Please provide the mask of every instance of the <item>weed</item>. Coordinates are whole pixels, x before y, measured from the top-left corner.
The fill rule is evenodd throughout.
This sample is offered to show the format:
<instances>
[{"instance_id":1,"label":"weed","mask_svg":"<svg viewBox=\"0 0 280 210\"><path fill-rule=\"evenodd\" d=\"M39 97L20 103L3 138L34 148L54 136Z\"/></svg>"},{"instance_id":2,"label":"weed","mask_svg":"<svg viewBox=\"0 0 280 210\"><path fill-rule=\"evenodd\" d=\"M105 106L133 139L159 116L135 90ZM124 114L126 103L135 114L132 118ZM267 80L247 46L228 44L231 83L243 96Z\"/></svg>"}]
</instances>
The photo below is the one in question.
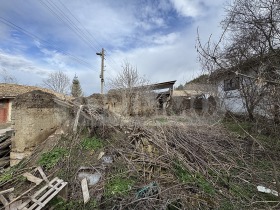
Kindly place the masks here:
<instances>
[{"instance_id":1,"label":"weed","mask_svg":"<svg viewBox=\"0 0 280 210\"><path fill-rule=\"evenodd\" d=\"M229 210L236 209L233 203L229 200L223 200L220 205L218 209L221 210Z\"/></svg>"},{"instance_id":2,"label":"weed","mask_svg":"<svg viewBox=\"0 0 280 210\"><path fill-rule=\"evenodd\" d=\"M190 174L188 170L186 170L182 164L178 161L175 161L174 167L175 171L175 174L181 182L185 183L189 183L193 181L192 175Z\"/></svg>"},{"instance_id":3,"label":"weed","mask_svg":"<svg viewBox=\"0 0 280 210\"><path fill-rule=\"evenodd\" d=\"M12 180L13 174L13 168L11 168L7 170L0 175L0 184L2 184L10 180L11 178Z\"/></svg>"},{"instance_id":4,"label":"weed","mask_svg":"<svg viewBox=\"0 0 280 210\"><path fill-rule=\"evenodd\" d=\"M91 137L93 138L87 138L83 139L82 143L81 144L83 149L90 150L96 150L102 148L103 148L104 144L102 140L96 137Z\"/></svg>"},{"instance_id":5,"label":"weed","mask_svg":"<svg viewBox=\"0 0 280 210\"><path fill-rule=\"evenodd\" d=\"M116 176L108 181L105 186L105 195L108 196L123 195L127 195L127 194L131 188L134 183L135 182L131 179L125 178L119 177L121 176Z\"/></svg>"},{"instance_id":6,"label":"weed","mask_svg":"<svg viewBox=\"0 0 280 210\"><path fill-rule=\"evenodd\" d=\"M214 188L201 174L197 173L193 173L193 174L186 169L184 167L179 161L175 161L175 167L174 165L175 173L175 174L181 182L186 183L195 184L206 193L211 195L215 194L215 190Z\"/></svg>"},{"instance_id":7,"label":"weed","mask_svg":"<svg viewBox=\"0 0 280 210\"><path fill-rule=\"evenodd\" d=\"M243 198L250 199L253 195L255 191L255 189L250 185L246 185L246 184L241 186L240 184L236 183L235 183L230 186L230 192L234 195L238 197Z\"/></svg>"},{"instance_id":8,"label":"weed","mask_svg":"<svg viewBox=\"0 0 280 210\"><path fill-rule=\"evenodd\" d=\"M169 121L165 118L157 118L154 120L162 123L168 122Z\"/></svg>"},{"instance_id":9,"label":"weed","mask_svg":"<svg viewBox=\"0 0 280 210\"><path fill-rule=\"evenodd\" d=\"M224 121L223 123L226 128L230 131L237 134L242 137L243 137L247 136L246 132L250 132L252 128L252 123L248 122L241 122L237 123L233 121Z\"/></svg>"},{"instance_id":10,"label":"weed","mask_svg":"<svg viewBox=\"0 0 280 210\"><path fill-rule=\"evenodd\" d=\"M42 155L38 162L39 164L47 169L49 169L55 166L59 161L61 159L66 155L67 155L67 150L63 148L55 148L50 151L42 154Z\"/></svg>"}]
</instances>

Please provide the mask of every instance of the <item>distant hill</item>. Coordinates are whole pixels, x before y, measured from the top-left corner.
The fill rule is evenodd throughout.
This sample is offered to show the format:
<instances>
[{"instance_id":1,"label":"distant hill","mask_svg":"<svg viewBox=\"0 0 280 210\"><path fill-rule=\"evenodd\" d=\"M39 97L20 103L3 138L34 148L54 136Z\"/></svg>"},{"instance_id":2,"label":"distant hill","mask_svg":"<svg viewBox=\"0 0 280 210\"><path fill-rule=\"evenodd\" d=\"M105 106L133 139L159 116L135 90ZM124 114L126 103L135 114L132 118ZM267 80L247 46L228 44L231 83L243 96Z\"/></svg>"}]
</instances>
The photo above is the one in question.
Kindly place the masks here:
<instances>
[{"instance_id":1,"label":"distant hill","mask_svg":"<svg viewBox=\"0 0 280 210\"><path fill-rule=\"evenodd\" d=\"M209 75L205 74L203 74L198 77L192 80L185 83L185 87L186 86L189 84L195 84L199 83L200 84L204 84L208 83L208 81Z\"/></svg>"}]
</instances>

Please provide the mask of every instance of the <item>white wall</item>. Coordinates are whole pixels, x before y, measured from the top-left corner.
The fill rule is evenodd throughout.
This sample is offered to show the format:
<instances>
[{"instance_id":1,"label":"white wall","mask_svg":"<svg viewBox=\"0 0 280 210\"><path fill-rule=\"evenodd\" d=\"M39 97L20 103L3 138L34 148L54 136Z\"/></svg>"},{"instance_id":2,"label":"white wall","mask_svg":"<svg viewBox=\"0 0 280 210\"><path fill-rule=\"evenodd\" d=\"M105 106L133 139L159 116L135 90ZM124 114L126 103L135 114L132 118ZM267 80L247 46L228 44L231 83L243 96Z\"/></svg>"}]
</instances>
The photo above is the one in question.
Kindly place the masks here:
<instances>
[{"instance_id":1,"label":"white wall","mask_svg":"<svg viewBox=\"0 0 280 210\"><path fill-rule=\"evenodd\" d=\"M220 101L220 105L223 111L232 111L230 112L241 114L246 112L246 108L244 106L242 98L241 98L239 90L236 90L224 91L224 81L220 81L218 84L218 95L221 100Z\"/></svg>"}]
</instances>

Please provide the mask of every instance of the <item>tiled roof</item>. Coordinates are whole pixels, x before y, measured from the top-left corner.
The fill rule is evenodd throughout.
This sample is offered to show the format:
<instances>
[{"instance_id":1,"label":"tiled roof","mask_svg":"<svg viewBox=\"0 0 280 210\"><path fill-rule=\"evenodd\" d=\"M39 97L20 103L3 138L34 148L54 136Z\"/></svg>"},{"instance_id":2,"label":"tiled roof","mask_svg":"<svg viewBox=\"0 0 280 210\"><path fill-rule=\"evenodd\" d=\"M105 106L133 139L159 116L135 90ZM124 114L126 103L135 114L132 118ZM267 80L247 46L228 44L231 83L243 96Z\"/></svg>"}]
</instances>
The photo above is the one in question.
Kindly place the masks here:
<instances>
[{"instance_id":1,"label":"tiled roof","mask_svg":"<svg viewBox=\"0 0 280 210\"><path fill-rule=\"evenodd\" d=\"M69 100L73 98L53 91L49 89L33 86L20 85L16 84L0 83L0 98L13 98L17 96L18 95L26 93L32 91L36 90L40 90L44 92L50 93L62 100Z\"/></svg>"}]
</instances>

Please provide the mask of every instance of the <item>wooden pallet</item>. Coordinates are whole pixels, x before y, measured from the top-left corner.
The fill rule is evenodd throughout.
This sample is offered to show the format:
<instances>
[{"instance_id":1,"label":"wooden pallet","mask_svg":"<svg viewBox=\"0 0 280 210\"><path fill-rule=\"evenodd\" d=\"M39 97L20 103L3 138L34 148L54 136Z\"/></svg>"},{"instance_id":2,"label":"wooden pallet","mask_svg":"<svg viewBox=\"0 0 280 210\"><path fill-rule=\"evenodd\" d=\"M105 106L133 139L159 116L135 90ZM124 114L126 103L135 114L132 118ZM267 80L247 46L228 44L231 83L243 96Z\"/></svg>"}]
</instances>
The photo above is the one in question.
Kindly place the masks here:
<instances>
[{"instance_id":1,"label":"wooden pallet","mask_svg":"<svg viewBox=\"0 0 280 210\"><path fill-rule=\"evenodd\" d=\"M57 177L56 177L43 187L36 192L27 200L17 207L20 210L34 210L32 209L38 210L42 209L45 205L61 191L67 184L67 182L65 182Z\"/></svg>"}]
</instances>

